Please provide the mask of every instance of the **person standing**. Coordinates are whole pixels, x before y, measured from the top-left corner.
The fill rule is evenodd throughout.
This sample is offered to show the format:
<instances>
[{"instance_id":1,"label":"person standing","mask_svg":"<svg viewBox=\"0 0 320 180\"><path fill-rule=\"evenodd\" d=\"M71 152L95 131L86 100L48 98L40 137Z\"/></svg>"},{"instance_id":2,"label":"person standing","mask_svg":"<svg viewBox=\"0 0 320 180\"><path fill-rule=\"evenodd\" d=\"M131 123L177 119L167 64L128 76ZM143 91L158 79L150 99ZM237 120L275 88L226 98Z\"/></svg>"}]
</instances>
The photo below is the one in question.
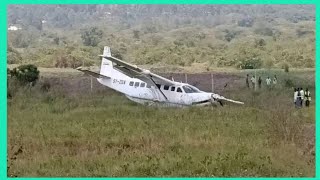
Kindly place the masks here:
<instances>
[{"instance_id":1,"label":"person standing","mask_svg":"<svg viewBox=\"0 0 320 180\"><path fill-rule=\"evenodd\" d=\"M252 87L255 88L256 79L255 76L252 76L251 80L252 84Z\"/></svg>"},{"instance_id":2,"label":"person standing","mask_svg":"<svg viewBox=\"0 0 320 180\"><path fill-rule=\"evenodd\" d=\"M274 75L273 82L273 86L275 87L277 83L277 79L276 75Z\"/></svg>"},{"instance_id":3,"label":"person standing","mask_svg":"<svg viewBox=\"0 0 320 180\"><path fill-rule=\"evenodd\" d=\"M306 95L304 95L305 97L305 106L308 107L309 107L311 99L311 95L309 90L307 89L309 88L307 88L304 94Z\"/></svg>"},{"instance_id":4,"label":"person standing","mask_svg":"<svg viewBox=\"0 0 320 180\"><path fill-rule=\"evenodd\" d=\"M301 93L300 88L298 88L297 91L297 97L296 106L300 108L301 106L302 108L302 104Z\"/></svg>"},{"instance_id":5,"label":"person standing","mask_svg":"<svg viewBox=\"0 0 320 180\"><path fill-rule=\"evenodd\" d=\"M303 88L300 88L300 89L301 103L300 101L301 105L302 108L303 105L304 97L304 93Z\"/></svg>"},{"instance_id":6,"label":"person standing","mask_svg":"<svg viewBox=\"0 0 320 180\"><path fill-rule=\"evenodd\" d=\"M249 83L249 74L247 74L246 80L246 84L248 88L250 88Z\"/></svg>"},{"instance_id":7,"label":"person standing","mask_svg":"<svg viewBox=\"0 0 320 180\"><path fill-rule=\"evenodd\" d=\"M271 78L268 76L266 80L266 82L268 89L270 89L271 83Z\"/></svg>"},{"instance_id":8,"label":"person standing","mask_svg":"<svg viewBox=\"0 0 320 180\"><path fill-rule=\"evenodd\" d=\"M258 81L259 89L261 89L261 86L262 80L260 76L259 77Z\"/></svg>"},{"instance_id":9,"label":"person standing","mask_svg":"<svg viewBox=\"0 0 320 180\"><path fill-rule=\"evenodd\" d=\"M294 88L294 102L296 108L297 106L297 100L298 92L297 88Z\"/></svg>"}]
</instances>

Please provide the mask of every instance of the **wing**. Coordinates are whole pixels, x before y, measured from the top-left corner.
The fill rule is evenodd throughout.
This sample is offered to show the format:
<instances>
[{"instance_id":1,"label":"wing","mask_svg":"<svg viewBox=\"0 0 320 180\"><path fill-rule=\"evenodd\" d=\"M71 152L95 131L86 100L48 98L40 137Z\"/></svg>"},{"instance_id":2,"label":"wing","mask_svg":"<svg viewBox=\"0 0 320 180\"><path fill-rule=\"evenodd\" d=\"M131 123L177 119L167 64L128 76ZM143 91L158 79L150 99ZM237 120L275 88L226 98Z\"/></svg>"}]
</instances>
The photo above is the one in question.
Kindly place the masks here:
<instances>
[{"instance_id":1,"label":"wing","mask_svg":"<svg viewBox=\"0 0 320 180\"><path fill-rule=\"evenodd\" d=\"M111 61L116 64L113 67L118 70L130 77L139 79L143 81L152 85L160 84L163 85L167 85L171 86L173 85L177 85L180 83L172 81L159 75L153 73L148 70L143 69L129 63L123 61L117 58L110 56L101 56Z\"/></svg>"},{"instance_id":2,"label":"wing","mask_svg":"<svg viewBox=\"0 0 320 180\"><path fill-rule=\"evenodd\" d=\"M104 75L91 71L83 69L81 68L83 67L79 67L75 69L78 70L84 73L92 76L98 78L105 78L110 79L110 77Z\"/></svg>"}]
</instances>

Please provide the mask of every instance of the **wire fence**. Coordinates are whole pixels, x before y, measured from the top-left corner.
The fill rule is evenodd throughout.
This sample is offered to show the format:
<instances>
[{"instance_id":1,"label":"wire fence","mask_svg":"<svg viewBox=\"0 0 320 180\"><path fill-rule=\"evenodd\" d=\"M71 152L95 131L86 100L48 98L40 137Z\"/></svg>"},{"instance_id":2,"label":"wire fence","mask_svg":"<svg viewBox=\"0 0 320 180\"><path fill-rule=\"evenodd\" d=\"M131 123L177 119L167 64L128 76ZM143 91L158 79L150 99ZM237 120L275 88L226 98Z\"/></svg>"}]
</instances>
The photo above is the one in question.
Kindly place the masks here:
<instances>
[{"instance_id":1,"label":"wire fence","mask_svg":"<svg viewBox=\"0 0 320 180\"><path fill-rule=\"evenodd\" d=\"M175 73L170 74L159 74L162 76L174 81L178 82L187 83L196 87L201 90L209 92L213 91L218 93L227 89L231 90L245 85L244 77L234 76L236 75L214 74L207 73L199 74L193 74ZM52 88L62 88L65 92L74 94L83 93L101 93L110 91L110 88L104 86L98 82L96 78L89 76L76 76L72 77L40 77L40 83L49 83Z\"/></svg>"}]
</instances>

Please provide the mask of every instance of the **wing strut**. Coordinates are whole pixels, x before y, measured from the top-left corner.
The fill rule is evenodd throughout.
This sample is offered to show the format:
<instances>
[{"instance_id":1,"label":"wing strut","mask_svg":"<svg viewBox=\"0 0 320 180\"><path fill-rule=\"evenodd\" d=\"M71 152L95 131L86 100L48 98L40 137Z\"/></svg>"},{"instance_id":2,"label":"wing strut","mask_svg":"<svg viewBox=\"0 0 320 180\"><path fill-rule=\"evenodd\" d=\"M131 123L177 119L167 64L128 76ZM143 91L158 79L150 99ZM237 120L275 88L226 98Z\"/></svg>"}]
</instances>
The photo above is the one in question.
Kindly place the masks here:
<instances>
[{"instance_id":1,"label":"wing strut","mask_svg":"<svg viewBox=\"0 0 320 180\"><path fill-rule=\"evenodd\" d=\"M151 81L154 83L156 88L158 88L158 89L165 98L167 101L168 99L167 98L161 90L156 84L151 75L150 77Z\"/></svg>"}]
</instances>

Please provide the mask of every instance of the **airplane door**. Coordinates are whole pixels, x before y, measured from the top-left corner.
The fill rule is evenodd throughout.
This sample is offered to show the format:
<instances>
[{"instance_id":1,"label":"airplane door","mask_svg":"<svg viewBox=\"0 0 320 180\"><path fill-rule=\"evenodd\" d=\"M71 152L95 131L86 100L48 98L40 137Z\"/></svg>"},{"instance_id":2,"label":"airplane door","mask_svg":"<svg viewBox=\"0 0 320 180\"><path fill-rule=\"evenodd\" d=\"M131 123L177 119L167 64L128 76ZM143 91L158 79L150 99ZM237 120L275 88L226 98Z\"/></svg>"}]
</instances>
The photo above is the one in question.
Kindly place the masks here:
<instances>
[{"instance_id":1,"label":"airplane door","mask_svg":"<svg viewBox=\"0 0 320 180\"><path fill-rule=\"evenodd\" d=\"M178 87L177 91L178 95L177 93L178 99L179 97L178 103L183 104L191 104L193 101L192 95L191 97L190 94L184 92L181 87Z\"/></svg>"}]
</instances>

